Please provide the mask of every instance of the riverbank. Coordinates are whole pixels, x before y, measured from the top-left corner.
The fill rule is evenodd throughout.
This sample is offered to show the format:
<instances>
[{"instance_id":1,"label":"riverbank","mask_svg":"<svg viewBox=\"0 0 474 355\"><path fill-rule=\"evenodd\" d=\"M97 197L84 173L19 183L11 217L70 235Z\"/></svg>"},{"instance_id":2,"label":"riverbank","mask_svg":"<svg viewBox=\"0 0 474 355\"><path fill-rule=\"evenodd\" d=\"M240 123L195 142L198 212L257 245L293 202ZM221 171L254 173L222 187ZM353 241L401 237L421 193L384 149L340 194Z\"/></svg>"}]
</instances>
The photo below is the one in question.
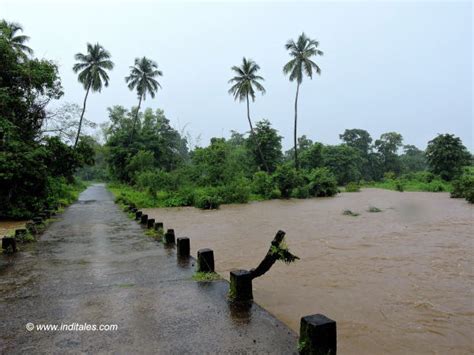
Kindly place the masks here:
<instances>
[{"instance_id":1,"label":"riverbank","mask_svg":"<svg viewBox=\"0 0 474 355\"><path fill-rule=\"evenodd\" d=\"M474 275L471 265L474 255L472 247L472 221L474 206L462 199L451 199L449 193L399 192L371 188L357 193L344 193L332 198L297 200L275 200L238 205L226 205L215 211L205 211L194 208L168 208L143 210L152 218L174 228L178 236L189 236L193 248L210 247L214 249L217 271L227 279L230 269L256 267L268 249L268 244L278 229L286 230L289 248L302 259L291 265L276 264L269 273L254 281L254 299L297 332L301 316L320 312L338 321L338 348L344 354L371 354L375 353L402 354L416 351L421 354L442 353L472 353L473 347L470 335L474 324L473 318L472 291ZM350 210L359 216L343 215L344 210ZM369 212L371 206L377 208L382 212Z\"/></svg>"}]
</instances>

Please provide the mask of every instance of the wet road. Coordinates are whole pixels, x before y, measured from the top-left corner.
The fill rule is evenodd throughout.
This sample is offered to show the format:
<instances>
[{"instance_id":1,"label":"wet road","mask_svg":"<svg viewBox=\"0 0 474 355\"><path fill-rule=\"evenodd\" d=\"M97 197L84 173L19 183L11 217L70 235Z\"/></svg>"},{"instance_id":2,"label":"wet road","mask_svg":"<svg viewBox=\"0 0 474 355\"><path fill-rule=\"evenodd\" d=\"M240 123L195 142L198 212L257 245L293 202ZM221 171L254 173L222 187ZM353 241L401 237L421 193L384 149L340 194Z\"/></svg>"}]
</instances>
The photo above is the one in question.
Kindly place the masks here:
<instances>
[{"instance_id":1,"label":"wet road","mask_svg":"<svg viewBox=\"0 0 474 355\"><path fill-rule=\"evenodd\" d=\"M192 280L193 264L178 265L174 251L145 236L141 227L129 220L113 202L111 194L101 185L93 185L82 194L79 202L68 208L57 222L53 223L37 243L26 247L14 256L0 256L0 353L101 353L105 352L122 353L198 354L213 353L258 353L287 354L296 351L296 334L271 315L255 304L249 312L232 312L226 300L227 282L199 283ZM36 325L50 324L67 327L117 325L118 330L102 331L54 331L26 330L28 321ZM196 254L191 239L192 254Z\"/></svg>"}]
</instances>

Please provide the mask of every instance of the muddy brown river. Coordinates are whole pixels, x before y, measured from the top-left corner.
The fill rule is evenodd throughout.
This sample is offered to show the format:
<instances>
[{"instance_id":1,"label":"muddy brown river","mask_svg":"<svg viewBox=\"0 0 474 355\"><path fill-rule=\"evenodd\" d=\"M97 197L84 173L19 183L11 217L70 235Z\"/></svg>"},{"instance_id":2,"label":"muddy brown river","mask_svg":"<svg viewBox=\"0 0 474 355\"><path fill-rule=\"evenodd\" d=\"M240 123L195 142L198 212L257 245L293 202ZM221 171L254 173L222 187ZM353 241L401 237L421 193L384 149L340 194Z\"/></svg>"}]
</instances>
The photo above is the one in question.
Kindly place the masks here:
<instances>
[{"instance_id":1,"label":"muddy brown river","mask_svg":"<svg viewBox=\"0 0 474 355\"><path fill-rule=\"evenodd\" d=\"M210 247L215 253L217 271L227 278L231 268L255 268L265 254L276 231L280 228L288 233L286 239L290 249L302 259L289 266L278 262L266 275L254 280L254 299L297 332L301 316L317 313L322 313L338 321L338 348L342 354L469 354L474 352L473 257L473 206L461 199L450 199L447 193L396 192L376 189L366 189L359 193L343 193L334 198L301 200L277 200L238 205L222 206L218 211L204 211L193 208L145 209L150 216L165 223L165 228L174 228L178 236L190 236L193 255L199 248ZM357 217L342 215L345 209L361 214ZM372 213L367 211L372 206L380 208L382 212Z\"/></svg>"}]
</instances>

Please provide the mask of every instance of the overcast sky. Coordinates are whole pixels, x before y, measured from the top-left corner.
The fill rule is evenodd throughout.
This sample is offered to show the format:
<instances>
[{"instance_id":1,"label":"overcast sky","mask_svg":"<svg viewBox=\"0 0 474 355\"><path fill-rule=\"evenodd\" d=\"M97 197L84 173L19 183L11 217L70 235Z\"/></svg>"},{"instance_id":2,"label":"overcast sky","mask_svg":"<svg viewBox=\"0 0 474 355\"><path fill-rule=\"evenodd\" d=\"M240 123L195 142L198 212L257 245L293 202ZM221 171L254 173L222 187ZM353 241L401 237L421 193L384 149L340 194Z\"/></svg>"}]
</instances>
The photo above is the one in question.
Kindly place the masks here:
<instances>
[{"instance_id":1,"label":"overcast sky","mask_svg":"<svg viewBox=\"0 0 474 355\"><path fill-rule=\"evenodd\" d=\"M23 24L36 56L53 60L58 64L65 93L63 101L82 104L84 91L72 70L75 53L85 51L87 42L98 42L111 52L115 64L109 88L89 96L86 118L99 123L107 120L107 107L118 105L129 107L137 104L136 94L128 90L124 80L135 57L146 56L156 61L165 75L160 80L163 88L153 100L149 98L144 102L145 107L162 108L175 128L186 127L193 136L202 135L201 145L206 145L212 136L228 136L231 129L243 132L248 130L245 105L234 101L227 93L231 66L240 64L243 56L251 58L261 66L261 75L265 78L266 96L259 96L251 108L252 119L268 118L284 138L284 148L291 146L295 83L290 83L282 73L282 66L290 59L283 46L288 39L295 38L303 31L312 38L317 39L325 56L316 58L323 74L310 80L305 78L300 92L299 111L299 132L314 140L329 144L339 144L339 134L347 128L367 129L375 140L382 132L395 131L402 133L405 144L414 144L424 149L427 142L438 133L455 133L472 150L473 124L472 101L472 5L470 1L420 2L349 1L343 2L222 2L80 1L44 1L0 0L0 17Z\"/></svg>"}]
</instances>

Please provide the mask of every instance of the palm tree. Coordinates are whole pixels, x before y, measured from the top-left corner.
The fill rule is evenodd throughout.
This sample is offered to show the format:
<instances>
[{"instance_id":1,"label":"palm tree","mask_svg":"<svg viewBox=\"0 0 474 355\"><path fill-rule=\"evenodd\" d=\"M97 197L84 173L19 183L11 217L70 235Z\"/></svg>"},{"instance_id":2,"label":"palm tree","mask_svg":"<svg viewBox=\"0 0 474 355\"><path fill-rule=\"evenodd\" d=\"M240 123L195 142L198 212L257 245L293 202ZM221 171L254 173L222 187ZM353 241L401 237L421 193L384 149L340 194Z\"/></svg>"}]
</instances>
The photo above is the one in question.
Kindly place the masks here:
<instances>
[{"instance_id":1,"label":"palm tree","mask_svg":"<svg viewBox=\"0 0 474 355\"><path fill-rule=\"evenodd\" d=\"M158 66L156 62L145 57L135 59L135 65L130 67L131 70L130 75L125 78L125 80L130 90L134 90L136 88L139 101L134 122L133 121L132 133L131 131L130 141L132 140L136 123L138 120L138 116L142 100L146 100L146 95L148 92L153 99L155 97L155 93L161 86L155 77L163 76L162 71L158 70Z\"/></svg>"},{"instance_id":2,"label":"palm tree","mask_svg":"<svg viewBox=\"0 0 474 355\"><path fill-rule=\"evenodd\" d=\"M33 50L29 47L24 44L29 40L29 37L25 35L17 35L17 32L21 31L22 33L23 29L19 23L9 22L5 20L0 20L0 35L6 40L8 44L12 46L21 56L24 60L28 54L31 55L33 54Z\"/></svg>"},{"instance_id":3,"label":"palm tree","mask_svg":"<svg viewBox=\"0 0 474 355\"><path fill-rule=\"evenodd\" d=\"M241 66L234 66L230 69L237 75L229 80L229 84L233 84L228 91L229 94L233 95L235 100L244 101L245 99L247 106L247 116L251 132L251 136L255 139L256 145L261 159L267 172L269 171L268 167L261 150L260 145L255 135L250 115L250 108L249 97L251 97L254 102L256 90L261 92L263 96L267 92L259 81L264 81L264 78L256 74L260 68L253 60L243 57L242 64Z\"/></svg>"},{"instance_id":4,"label":"palm tree","mask_svg":"<svg viewBox=\"0 0 474 355\"><path fill-rule=\"evenodd\" d=\"M291 81L297 80L297 85L295 103L294 135L294 148L295 168L298 169L297 138L297 109L299 90L301 84L303 80L303 74L306 74L311 80L313 75L313 69L317 74L321 74L321 69L316 63L311 60L311 57L319 55L322 56L323 52L317 49L320 43L309 38L303 32L299 37L296 44L294 40L289 40L285 46L285 48L290 52L290 56L293 57L283 68L284 75L290 74L288 79Z\"/></svg>"},{"instance_id":5,"label":"palm tree","mask_svg":"<svg viewBox=\"0 0 474 355\"><path fill-rule=\"evenodd\" d=\"M78 61L80 61L73 66L73 72L78 73L79 71L78 81L83 84L86 93L83 104L82 112L80 118L78 130L74 145L74 149L77 146L81 131L82 123L86 107L87 98L90 90L93 92L101 92L102 86L108 87L109 81L109 77L106 70L113 70L114 64L110 59L111 57L110 53L97 43L93 45L87 42L87 54L77 53L74 58Z\"/></svg>"}]
</instances>

